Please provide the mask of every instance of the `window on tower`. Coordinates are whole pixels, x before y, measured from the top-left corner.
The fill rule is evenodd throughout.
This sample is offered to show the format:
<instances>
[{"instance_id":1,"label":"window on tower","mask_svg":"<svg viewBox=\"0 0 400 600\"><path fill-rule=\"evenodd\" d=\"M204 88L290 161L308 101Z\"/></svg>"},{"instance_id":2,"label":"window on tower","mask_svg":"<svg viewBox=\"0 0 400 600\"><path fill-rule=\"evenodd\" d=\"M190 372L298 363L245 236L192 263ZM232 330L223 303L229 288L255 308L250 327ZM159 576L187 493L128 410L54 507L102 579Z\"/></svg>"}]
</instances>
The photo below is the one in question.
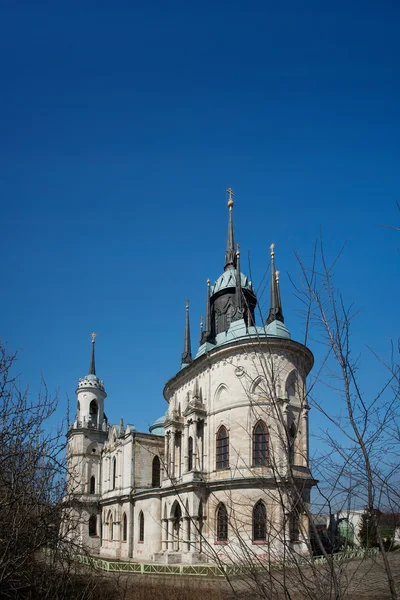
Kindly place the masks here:
<instances>
[{"instance_id":1,"label":"window on tower","mask_svg":"<svg viewBox=\"0 0 400 600\"><path fill-rule=\"evenodd\" d=\"M98 406L96 401L92 400L89 407L90 424L93 425L97 426L98 422Z\"/></svg>"},{"instance_id":2,"label":"window on tower","mask_svg":"<svg viewBox=\"0 0 400 600\"><path fill-rule=\"evenodd\" d=\"M95 478L93 475L90 480L89 493L91 494L95 494Z\"/></svg>"}]
</instances>

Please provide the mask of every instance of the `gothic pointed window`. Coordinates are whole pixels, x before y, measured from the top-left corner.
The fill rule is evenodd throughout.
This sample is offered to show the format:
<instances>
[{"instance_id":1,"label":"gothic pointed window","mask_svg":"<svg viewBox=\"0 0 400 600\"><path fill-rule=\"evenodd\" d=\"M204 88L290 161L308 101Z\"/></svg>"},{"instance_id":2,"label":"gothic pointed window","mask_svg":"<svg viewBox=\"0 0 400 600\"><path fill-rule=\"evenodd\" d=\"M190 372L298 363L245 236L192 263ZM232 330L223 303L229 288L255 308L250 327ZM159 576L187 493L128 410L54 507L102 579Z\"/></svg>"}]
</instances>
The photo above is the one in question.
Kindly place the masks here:
<instances>
[{"instance_id":1,"label":"gothic pointed window","mask_svg":"<svg viewBox=\"0 0 400 600\"><path fill-rule=\"evenodd\" d=\"M226 428L222 425L219 429L217 433L216 442L216 470L227 468L229 467L229 436Z\"/></svg>"},{"instance_id":2,"label":"gothic pointed window","mask_svg":"<svg viewBox=\"0 0 400 600\"><path fill-rule=\"evenodd\" d=\"M94 537L92 536L97 536L97 518L95 515L91 515L89 519L89 536Z\"/></svg>"},{"instance_id":3,"label":"gothic pointed window","mask_svg":"<svg viewBox=\"0 0 400 600\"><path fill-rule=\"evenodd\" d=\"M288 434L289 452L289 463L294 466L296 457L295 454L295 447L297 431L294 423L293 422L289 428Z\"/></svg>"},{"instance_id":4,"label":"gothic pointed window","mask_svg":"<svg viewBox=\"0 0 400 600\"><path fill-rule=\"evenodd\" d=\"M216 525L217 541L222 542L228 541L228 516L226 507L222 502L218 506L216 516L216 521L217 521Z\"/></svg>"},{"instance_id":5,"label":"gothic pointed window","mask_svg":"<svg viewBox=\"0 0 400 600\"><path fill-rule=\"evenodd\" d=\"M122 541L127 541L127 518L126 513L123 514L122 525Z\"/></svg>"},{"instance_id":6,"label":"gothic pointed window","mask_svg":"<svg viewBox=\"0 0 400 600\"><path fill-rule=\"evenodd\" d=\"M266 509L264 504L261 500L253 507L253 541L258 542L262 541L266 541Z\"/></svg>"},{"instance_id":7,"label":"gothic pointed window","mask_svg":"<svg viewBox=\"0 0 400 600\"><path fill-rule=\"evenodd\" d=\"M263 421L259 421L255 426L253 432L253 466L261 466L269 464L269 436L267 428Z\"/></svg>"},{"instance_id":8,"label":"gothic pointed window","mask_svg":"<svg viewBox=\"0 0 400 600\"><path fill-rule=\"evenodd\" d=\"M188 440L188 471L191 471L193 468L193 438L190 436Z\"/></svg>"},{"instance_id":9,"label":"gothic pointed window","mask_svg":"<svg viewBox=\"0 0 400 600\"><path fill-rule=\"evenodd\" d=\"M92 400L89 407L89 420L90 424L96 426L97 424L98 410L98 406L96 400Z\"/></svg>"},{"instance_id":10,"label":"gothic pointed window","mask_svg":"<svg viewBox=\"0 0 400 600\"><path fill-rule=\"evenodd\" d=\"M144 515L142 511L141 511L139 515L139 542L144 542Z\"/></svg>"},{"instance_id":11,"label":"gothic pointed window","mask_svg":"<svg viewBox=\"0 0 400 600\"><path fill-rule=\"evenodd\" d=\"M95 478L93 475L90 479L90 486L89 493L91 494L95 494Z\"/></svg>"},{"instance_id":12,"label":"gothic pointed window","mask_svg":"<svg viewBox=\"0 0 400 600\"><path fill-rule=\"evenodd\" d=\"M117 475L116 466L116 457L114 457L112 463L112 489L115 489L116 487L116 479Z\"/></svg>"},{"instance_id":13,"label":"gothic pointed window","mask_svg":"<svg viewBox=\"0 0 400 600\"><path fill-rule=\"evenodd\" d=\"M160 487L160 460L158 456L153 457L152 468L152 487Z\"/></svg>"}]
</instances>

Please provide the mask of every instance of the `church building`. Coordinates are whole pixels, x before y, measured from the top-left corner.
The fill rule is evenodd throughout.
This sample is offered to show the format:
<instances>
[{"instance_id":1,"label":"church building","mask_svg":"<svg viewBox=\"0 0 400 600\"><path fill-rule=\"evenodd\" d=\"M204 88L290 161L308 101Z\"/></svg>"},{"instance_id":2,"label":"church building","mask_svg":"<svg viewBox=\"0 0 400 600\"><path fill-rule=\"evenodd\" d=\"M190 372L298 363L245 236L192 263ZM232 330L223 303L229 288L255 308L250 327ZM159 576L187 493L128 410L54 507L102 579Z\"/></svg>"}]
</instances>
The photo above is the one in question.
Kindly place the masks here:
<instances>
[{"instance_id":1,"label":"church building","mask_svg":"<svg viewBox=\"0 0 400 600\"><path fill-rule=\"evenodd\" d=\"M233 191L228 188L228 232L223 271L214 284L207 282L205 317L197 352L192 355L188 302L185 317L184 346L179 371L166 383L163 391L167 410L146 432L138 432L129 417L118 424L109 424L106 415L107 396L104 383L97 375L95 365L95 334L92 335L92 349L89 373L78 382L76 416L68 431L68 477L66 503L71 537L92 554L115 559L171 564L176 563L241 562L251 555L261 562L279 560L285 552L307 552L309 538L308 523L310 491L314 483L308 467L308 412L306 379L313 365L313 356L308 348L292 339L284 321L278 272L275 267L275 251L272 243L270 261L270 307L266 321L256 324L259 312L256 293L251 281L241 270L239 249L235 245L233 219Z\"/></svg>"}]
</instances>

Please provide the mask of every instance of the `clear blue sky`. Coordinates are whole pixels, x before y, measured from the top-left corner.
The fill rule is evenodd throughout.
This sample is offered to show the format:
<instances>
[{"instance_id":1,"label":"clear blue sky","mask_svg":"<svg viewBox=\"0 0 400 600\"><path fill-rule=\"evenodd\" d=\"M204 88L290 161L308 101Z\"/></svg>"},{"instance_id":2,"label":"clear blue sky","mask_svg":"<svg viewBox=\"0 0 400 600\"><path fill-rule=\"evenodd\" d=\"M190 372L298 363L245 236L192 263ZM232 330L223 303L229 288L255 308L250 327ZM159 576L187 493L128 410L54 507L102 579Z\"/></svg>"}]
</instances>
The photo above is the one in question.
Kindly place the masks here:
<instances>
[{"instance_id":1,"label":"clear blue sky","mask_svg":"<svg viewBox=\"0 0 400 600\"><path fill-rule=\"evenodd\" d=\"M308 262L314 241L322 226L328 252L333 256L346 240L347 247L336 273L345 297L360 309L354 341L368 343L384 355L399 332L399 233L378 227L381 223L400 225L396 203L400 198L399 151L400 127L399 28L400 6L396 1L324 2L177 2L23 2L1 1L0 189L1 205L1 336L12 349L21 349L18 367L34 393L41 371L51 390L58 388L63 408L67 392L74 403L77 380L88 371L91 330L97 331L97 374L106 381L108 418L117 423L121 416L143 430L167 409L162 394L163 383L178 370L182 350L185 296L191 299L193 351L197 345L199 316L203 314L207 276L214 280L222 272L227 222L226 187L235 190L235 231L242 250L243 271L249 249L256 286L267 266L270 243L275 241L286 322L294 338L301 340L301 325L288 274L296 278L295 247ZM374 385L372 368L367 385Z\"/></svg>"}]
</instances>

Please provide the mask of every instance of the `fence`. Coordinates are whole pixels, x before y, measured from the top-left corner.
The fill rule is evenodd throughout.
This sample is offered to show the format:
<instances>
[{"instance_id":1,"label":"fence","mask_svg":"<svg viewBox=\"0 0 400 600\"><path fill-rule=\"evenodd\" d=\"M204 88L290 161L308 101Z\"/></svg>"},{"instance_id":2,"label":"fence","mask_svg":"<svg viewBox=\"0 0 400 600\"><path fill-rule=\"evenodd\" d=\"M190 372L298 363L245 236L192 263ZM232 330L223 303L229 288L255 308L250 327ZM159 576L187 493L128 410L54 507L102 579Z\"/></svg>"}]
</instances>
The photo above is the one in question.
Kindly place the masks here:
<instances>
[{"instance_id":1,"label":"fence","mask_svg":"<svg viewBox=\"0 0 400 600\"><path fill-rule=\"evenodd\" d=\"M82 563L104 571L119 573L128 573L162 575L198 576L209 577L244 576L255 570L262 571L269 570L269 563L264 566L232 565L224 565L220 567L213 565L187 565L183 564L167 565L152 563L144 563L126 562L115 560L108 560L86 555L76 555L76 559ZM357 548L353 548L330 556L334 562L342 562L356 558L365 558L374 556L380 553L378 548L367 549ZM308 566L312 564L317 565L325 564L328 560L323 556L309 558L301 558L283 563L271 565L275 569L282 569L283 567Z\"/></svg>"}]
</instances>

